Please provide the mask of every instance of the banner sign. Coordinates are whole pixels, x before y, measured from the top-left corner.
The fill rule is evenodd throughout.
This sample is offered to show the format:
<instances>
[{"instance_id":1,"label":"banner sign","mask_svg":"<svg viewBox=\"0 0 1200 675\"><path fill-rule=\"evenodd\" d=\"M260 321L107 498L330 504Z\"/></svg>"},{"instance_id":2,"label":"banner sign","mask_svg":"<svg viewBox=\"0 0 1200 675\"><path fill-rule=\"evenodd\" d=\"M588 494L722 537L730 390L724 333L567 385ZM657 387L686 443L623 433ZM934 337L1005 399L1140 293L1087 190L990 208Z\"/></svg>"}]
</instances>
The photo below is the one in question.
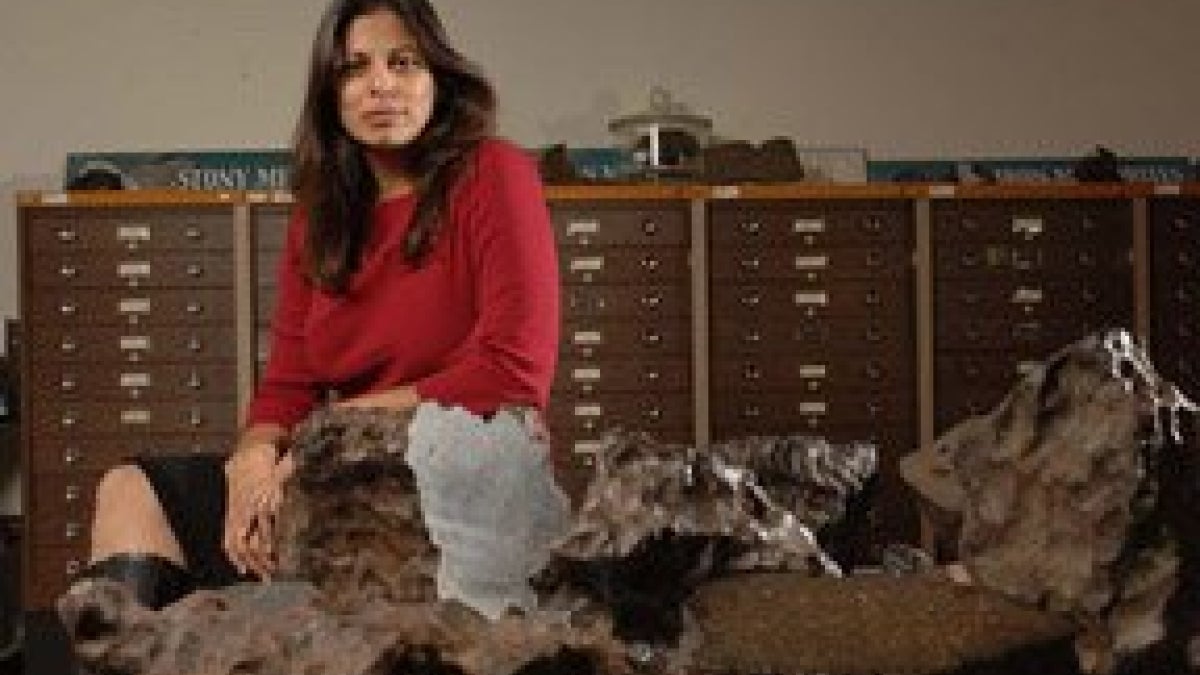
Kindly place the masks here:
<instances>
[{"instance_id":1,"label":"banner sign","mask_svg":"<svg viewBox=\"0 0 1200 675\"><path fill-rule=\"evenodd\" d=\"M992 159L985 158L949 160L870 160L866 170L870 182L1038 182L1074 180L1074 170L1081 158L1026 158ZM1117 170L1127 182L1181 183L1200 179L1200 158L1174 157L1137 157L1117 159Z\"/></svg>"},{"instance_id":2,"label":"banner sign","mask_svg":"<svg viewBox=\"0 0 1200 675\"><path fill-rule=\"evenodd\" d=\"M133 152L69 153L62 183L65 189L137 189L160 188L204 190L287 190L290 186L290 152L286 150L219 150L209 151Z\"/></svg>"}]
</instances>

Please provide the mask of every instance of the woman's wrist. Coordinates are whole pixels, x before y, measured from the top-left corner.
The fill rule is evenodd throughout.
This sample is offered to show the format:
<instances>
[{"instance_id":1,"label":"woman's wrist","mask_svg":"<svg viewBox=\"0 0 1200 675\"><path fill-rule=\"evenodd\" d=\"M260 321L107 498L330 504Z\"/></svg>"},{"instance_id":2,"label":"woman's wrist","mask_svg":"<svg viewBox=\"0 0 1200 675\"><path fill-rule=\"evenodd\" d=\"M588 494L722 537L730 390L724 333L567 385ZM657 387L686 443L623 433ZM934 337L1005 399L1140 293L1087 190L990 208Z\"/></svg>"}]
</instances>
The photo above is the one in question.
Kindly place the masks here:
<instances>
[{"instance_id":1,"label":"woman's wrist","mask_svg":"<svg viewBox=\"0 0 1200 675\"><path fill-rule=\"evenodd\" d=\"M273 459L277 459L282 449L283 441L286 436L286 432L281 426L273 424L257 424L246 429L242 432L235 446L233 454L236 457L246 457L250 455L265 454L270 454Z\"/></svg>"}]
</instances>

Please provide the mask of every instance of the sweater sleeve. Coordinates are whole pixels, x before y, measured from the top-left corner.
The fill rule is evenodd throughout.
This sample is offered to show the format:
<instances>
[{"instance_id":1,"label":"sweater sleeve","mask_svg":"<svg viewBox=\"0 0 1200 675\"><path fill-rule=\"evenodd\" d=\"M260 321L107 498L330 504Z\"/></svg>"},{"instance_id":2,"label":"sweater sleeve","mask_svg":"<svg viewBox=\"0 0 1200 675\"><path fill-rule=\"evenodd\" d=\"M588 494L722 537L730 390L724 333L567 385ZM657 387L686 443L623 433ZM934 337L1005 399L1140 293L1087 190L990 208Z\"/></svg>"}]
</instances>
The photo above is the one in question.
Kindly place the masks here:
<instances>
[{"instance_id":1,"label":"sweater sleeve","mask_svg":"<svg viewBox=\"0 0 1200 675\"><path fill-rule=\"evenodd\" d=\"M314 376L307 367L303 350L306 323L312 291L310 283L304 274L301 259L304 235L304 220L298 209L289 222L285 246L277 268L277 297L270 330L270 350L263 377L246 412L246 424L273 423L289 429L304 418L313 408L316 402L318 385Z\"/></svg>"},{"instance_id":2,"label":"sweater sleeve","mask_svg":"<svg viewBox=\"0 0 1200 675\"><path fill-rule=\"evenodd\" d=\"M458 226L466 229L477 307L477 320L466 341L452 355L446 367L412 384L420 398L464 406L475 413L487 413L506 405L532 405L545 410L557 360L560 304L557 255L550 220L537 171L530 159L519 148L494 140L480 150L472 176L459 197Z\"/></svg>"}]
</instances>

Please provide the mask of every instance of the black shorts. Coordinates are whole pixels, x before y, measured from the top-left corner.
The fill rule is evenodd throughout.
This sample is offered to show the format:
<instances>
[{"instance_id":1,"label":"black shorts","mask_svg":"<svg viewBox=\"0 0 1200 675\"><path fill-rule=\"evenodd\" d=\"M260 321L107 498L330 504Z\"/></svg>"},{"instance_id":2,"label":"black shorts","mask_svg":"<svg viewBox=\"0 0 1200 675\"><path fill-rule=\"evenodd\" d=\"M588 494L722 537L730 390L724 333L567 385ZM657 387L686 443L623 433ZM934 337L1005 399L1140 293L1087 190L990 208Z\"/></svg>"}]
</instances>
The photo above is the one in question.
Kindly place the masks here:
<instances>
[{"instance_id":1,"label":"black shorts","mask_svg":"<svg viewBox=\"0 0 1200 675\"><path fill-rule=\"evenodd\" d=\"M253 577L240 575L225 555L222 544L226 506L227 487L223 468L224 458L216 455L171 455L135 457L132 463L143 471L154 490L183 553L195 584L200 588L218 588Z\"/></svg>"}]
</instances>

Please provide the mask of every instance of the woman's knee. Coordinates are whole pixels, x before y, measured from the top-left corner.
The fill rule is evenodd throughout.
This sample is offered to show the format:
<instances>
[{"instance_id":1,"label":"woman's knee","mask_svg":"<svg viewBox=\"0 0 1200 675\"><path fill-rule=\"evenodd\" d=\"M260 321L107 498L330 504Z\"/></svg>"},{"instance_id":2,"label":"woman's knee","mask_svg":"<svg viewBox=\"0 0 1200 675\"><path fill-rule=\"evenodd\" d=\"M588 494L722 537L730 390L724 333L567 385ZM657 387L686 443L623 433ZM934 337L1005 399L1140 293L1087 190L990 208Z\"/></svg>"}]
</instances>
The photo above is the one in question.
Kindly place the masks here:
<instances>
[{"instance_id":1,"label":"woman's knee","mask_svg":"<svg viewBox=\"0 0 1200 675\"><path fill-rule=\"evenodd\" d=\"M105 514L114 510L118 510L157 507L157 500L145 475L135 464L122 464L109 469L103 474L96 487L95 494L96 515Z\"/></svg>"}]
</instances>

